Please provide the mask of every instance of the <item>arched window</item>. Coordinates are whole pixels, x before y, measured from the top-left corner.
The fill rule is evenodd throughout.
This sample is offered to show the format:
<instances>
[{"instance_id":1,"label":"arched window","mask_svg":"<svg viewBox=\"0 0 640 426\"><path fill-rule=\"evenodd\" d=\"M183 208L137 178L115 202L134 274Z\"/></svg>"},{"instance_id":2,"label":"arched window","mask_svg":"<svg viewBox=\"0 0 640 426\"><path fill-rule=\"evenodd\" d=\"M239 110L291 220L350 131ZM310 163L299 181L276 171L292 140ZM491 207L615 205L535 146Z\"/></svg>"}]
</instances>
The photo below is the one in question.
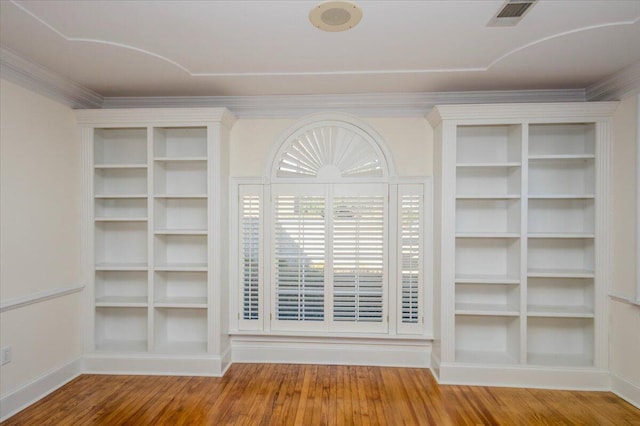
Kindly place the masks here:
<instances>
[{"instance_id":1,"label":"arched window","mask_svg":"<svg viewBox=\"0 0 640 426\"><path fill-rule=\"evenodd\" d=\"M424 302L424 202L426 186L424 181L400 184L396 178L392 160L381 136L371 127L350 115L311 116L299 122L277 140L265 167L264 184L238 184L238 279L239 285L238 330L325 332L408 333L423 333Z\"/></svg>"},{"instance_id":2,"label":"arched window","mask_svg":"<svg viewBox=\"0 0 640 426\"><path fill-rule=\"evenodd\" d=\"M370 129L366 131L362 127L349 122L333 119L312 123L299 128L282 142L274 158L270 163L272 179L302 178L326 180L348 180L354 178L364 178L389 179L390 156L384 147L381 137Z\"/></svg>"}]
</instances>

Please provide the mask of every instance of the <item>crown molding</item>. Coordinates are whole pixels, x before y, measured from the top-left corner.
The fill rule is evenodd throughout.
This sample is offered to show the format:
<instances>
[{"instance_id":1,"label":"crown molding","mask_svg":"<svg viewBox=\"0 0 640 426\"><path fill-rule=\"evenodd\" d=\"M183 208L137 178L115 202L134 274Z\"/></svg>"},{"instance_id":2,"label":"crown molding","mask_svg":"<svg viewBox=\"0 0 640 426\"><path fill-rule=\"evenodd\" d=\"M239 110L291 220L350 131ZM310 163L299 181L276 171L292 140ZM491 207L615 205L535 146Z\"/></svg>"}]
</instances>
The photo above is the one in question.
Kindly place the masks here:
<instances>
[{"instance_id":1,"label":"crown molding","mask_svg":"<svg viewBox=\"0 0 640 426\"><path fill-rule=\"evenodd\" d=\"M239 118L297 118L314 113L329 111L334 111L369 117L424 116L436 105L503 103L543 103L615 100L632 93L640 92L640 60L585 89L545 90L524 90L400 93L335 94L329 95L278 95L242 96L105 97L22 57L6 48L0 46L0 77L8 80L76 109L102 108L107 109L158 108L227 108Z\"/></svg>"},{"instance_id":2,"label":"crown molding","mask_svg":"<svg viewBox=\"0 0 640 426\"><path fill-rule=\"evenodd\" d=\"M411 93L382 93L315 95L211 96L133 97L105 97L22 57L8 49L0 46L0 76L8 80L76 109L133 109L228 108L237 118L297 118L319 112L333 111L371 117L423 116L436 105L451 104L569 102L582 102L586 100L584 89L549 90L521 90ZM230 128L235 117L227 123L224 119L219 120Z\"/></svg>"},{"instance_id":3,"label":"crown molding","mask_svg":"<svg viewBox=\"0 0 640 426\"><path fill-rule=\"evenodd\" d=\"M563 90L482 91L456 92L406 93L381 93L326 95L285 95L239 96L155 97L105 97L103 104L104 109L133 108L173 108L196 107L226 107L235 113L238 118L296 118L315 113L333 111L368 117L383 116L424 116L434 105L447 104L514 102L578 102L585 101L584 89Z\"/></svg>"},{"instance_id":4,"label":"crown molding","mask_svg":"<svg viewBox=\"0 0 640 426\"><path fill-rule=\"evenodd\" d=\"M618 100L631 94L640 92L640 60L624 68L596 83L586 88L586 100L591 101L597 101Z\"/></svg>"},{"instance_id":5,"label":"crown molding","mask_svg":"<svg viewBox=\"0 0 640 426\"><path fill-rule=\"evenodd\" d=\"M103 96L83 86L54 73L39 65L25 59L4 47L0 47L0 77L68 106L72 108L98 108L102 106Z\"/></svg>"}]
</instances>

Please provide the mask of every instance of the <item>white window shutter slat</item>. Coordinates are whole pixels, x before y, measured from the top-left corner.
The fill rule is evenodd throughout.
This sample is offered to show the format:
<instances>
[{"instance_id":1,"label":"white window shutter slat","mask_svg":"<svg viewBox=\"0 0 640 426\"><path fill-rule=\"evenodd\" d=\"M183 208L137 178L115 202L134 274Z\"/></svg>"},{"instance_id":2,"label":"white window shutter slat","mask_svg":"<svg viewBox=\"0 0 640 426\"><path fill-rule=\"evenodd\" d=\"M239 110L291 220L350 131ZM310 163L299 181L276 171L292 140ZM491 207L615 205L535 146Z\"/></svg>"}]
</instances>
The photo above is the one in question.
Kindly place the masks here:
<instances>
[{"instance_id":1,"label":"white window shutter slat","mask_svg":"<svg viewBox=\"0 0 640 426\"><path fill-rule=\"evenodd\" d=\"M383 322L384 318L385 268L384 269L385 205L386 198L382 195L368 195L336 196L333 202L333 320L339 322Z\"/></svg>"},{"instance_id":2,"label":"white window shutter slat","mask_svg":"<svg viewBox=\"0 0 640 426\"><path fill-rule=\"evenodd\" d=\"M274 211L275 229L274 237L275 299L275 320L280 321L325 321L324 279L325 255L325 201L323 195L276 195Z\"/></svg>"},{"instance_id":3,"label":"white window shutter slat","mask_svg":"<svg viewBox=\"0 0 640 426\"><path fill-rule=\"evenodd\" d=\"M261 330L263 325L263 264L262 260L263 252L262 246L263 236L263 205L262 186L245 184L239 186L238 197L239 203L238 214L239 240L238 249L240 286L239 291L239 330Z\"/></svg>"},{"instance_id":4,"label":"white window shutter slat","mask_svg":"<svg viewBox=\"0 0 640 426\"><path fill-rule=\"evenodd\" d=\"M242 231L243 235L242 242L243 270L243 308L242 317L246 320L257 320L259 311L259 238L260 204L258 195L246 195L242 197Z\"/></svg>"},{"instance_id":5,"label":"white window shutter slat","mask_svg":"<svg viewBox=\"0 0 640 426\"><path fill-rule=\"evenodd\" d=\"M398 333L409 333L413 334L422 332L423 300L423 245L422 241L423 229L423 190L422 185L398 185L398 260L399 310Z\"/></svg>"}]
</instances>

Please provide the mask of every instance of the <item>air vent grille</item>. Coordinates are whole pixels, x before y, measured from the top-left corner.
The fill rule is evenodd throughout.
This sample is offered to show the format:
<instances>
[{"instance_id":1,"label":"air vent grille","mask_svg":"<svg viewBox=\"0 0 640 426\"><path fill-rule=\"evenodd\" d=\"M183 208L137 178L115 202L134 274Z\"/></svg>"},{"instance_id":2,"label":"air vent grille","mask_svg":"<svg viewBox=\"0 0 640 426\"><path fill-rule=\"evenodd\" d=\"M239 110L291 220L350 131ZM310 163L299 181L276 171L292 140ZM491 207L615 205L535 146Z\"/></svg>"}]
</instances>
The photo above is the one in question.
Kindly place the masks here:
<instances>
[{"instance_id":1,"label":"air vent grille","mask_svg":"<svg viewBox=\"0 0 640 426\"><path fill-rule=\"evenodd\" d=\"M492 18L489 22L487 26L514 26L529 12L531 8L538 0L511 0L506 2Z\"/></svg>"},{"instance_id":2,"label":"air vent grille","mask_svg":"<svg viewBox=\"0 0 640 426\"><path fill-rule=\"evenodd\" d=\"M497 18L517 18L523 16L526 11L534 3L530 2L524 3L509 3L504 6L500 11L497 16Z\"/></svg>"}]
</instances>

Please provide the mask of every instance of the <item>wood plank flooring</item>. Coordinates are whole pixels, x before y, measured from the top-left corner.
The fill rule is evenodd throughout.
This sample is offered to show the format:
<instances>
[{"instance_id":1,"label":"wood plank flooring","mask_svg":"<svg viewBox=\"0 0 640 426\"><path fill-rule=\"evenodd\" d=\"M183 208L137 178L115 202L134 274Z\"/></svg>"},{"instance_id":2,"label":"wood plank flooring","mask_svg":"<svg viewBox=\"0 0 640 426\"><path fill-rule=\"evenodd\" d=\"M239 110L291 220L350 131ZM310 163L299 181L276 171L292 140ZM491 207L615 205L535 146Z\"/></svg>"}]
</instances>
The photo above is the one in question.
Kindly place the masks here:
<instances>
[{"instance_id":1,"label":"wood plank flooring","mask_svg":"<svg viewBox=\"0 0 640 426\"><path fill-rule=\"evenodd\" d=\"M461 386L438 386L428 369L304 365L234 364L223 378L191 377L82 375L52 394L7 420L2 425L304 425L611 425L640 425L640 411L610 392L583 392Z\"/></svg>"}]
</instances>

